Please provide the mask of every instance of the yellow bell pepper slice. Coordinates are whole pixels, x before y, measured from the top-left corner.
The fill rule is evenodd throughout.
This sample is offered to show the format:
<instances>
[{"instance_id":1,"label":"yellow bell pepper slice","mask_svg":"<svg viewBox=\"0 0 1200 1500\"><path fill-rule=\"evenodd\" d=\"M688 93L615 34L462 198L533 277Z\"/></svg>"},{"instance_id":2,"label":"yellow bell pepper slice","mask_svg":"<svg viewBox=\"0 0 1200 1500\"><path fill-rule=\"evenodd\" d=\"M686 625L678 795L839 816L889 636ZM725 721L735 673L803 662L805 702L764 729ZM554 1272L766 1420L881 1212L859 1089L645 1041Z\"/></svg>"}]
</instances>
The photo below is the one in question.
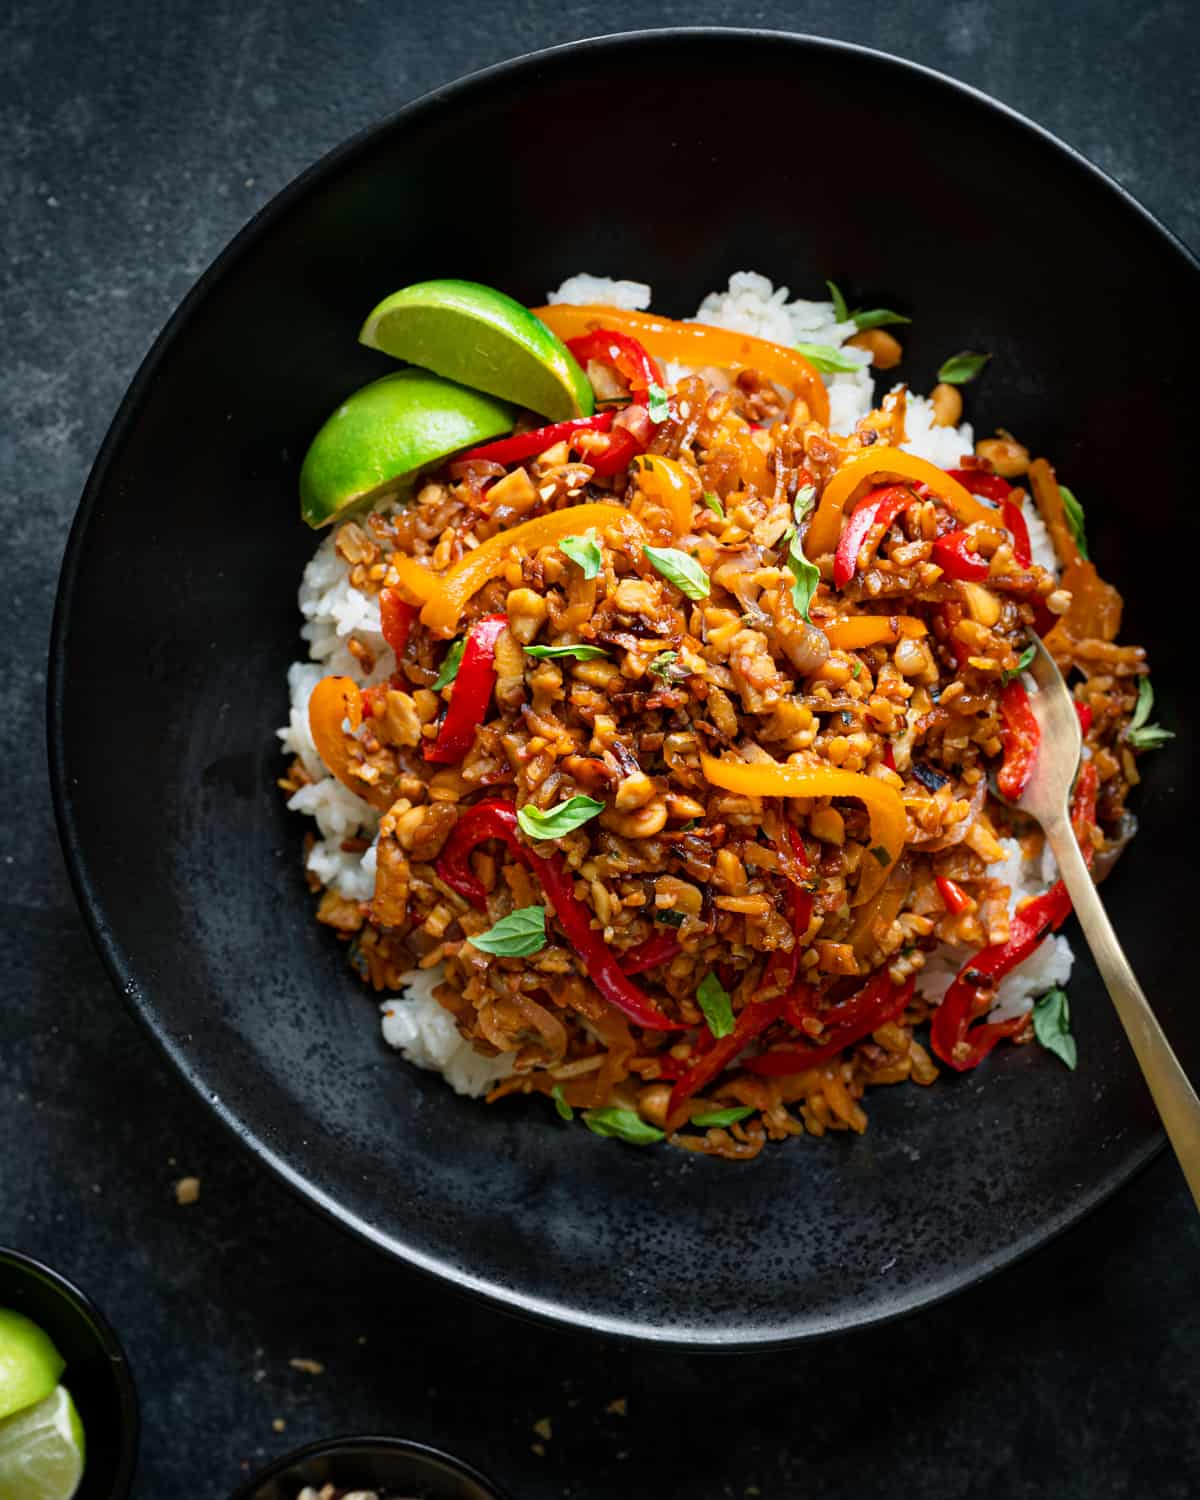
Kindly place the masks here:
<instances>
[{"instance_id":1,"label":"yellow bell pepper slice","mask_svg":"<svg viewBox=\"0 0 1200 1500\"><path fill-rule=\"evenodd\" d=\"M810 558L817 558L836 549L846 508L862 487L886 482L910 480L924 484L947 505L963 526L978 522L1000 524L998 512L980 502L962 485L932 463L894 447L876 446L858 455L838 471L826 485L805 539L805 551Z\"/></svg>"},{"instance_id":2,"label":"yellow bell pepper slice","mask_svg":"<svg viewBox=\"0 0 1200 1500\"><path fill-rule=\"evenodd\" d=\"M679 538L691 531L693 506L692 487L685 469L676 461L657 455L644 455L634 460L632 471L638 490L649 499L666 509L671 516L674 535Z\"/></svg>"},{"instance_id":3,"label":"yellow bell pepper slice","mask_svg":"<svg viewBox=\"0 0 1200 1500\"><path fill-rule=\"evenodd\" d=\"M446 637L453 634L468 602L498 571L512 550L526 554L557 543L567 536L582 535L591 529L608 527L626 515L619 507L603 503L586 503L534 518L498 533L464 556L440 576L432 575L434 586L426 596L420 619L427 628ZM411 574L404 573L402 583L409 583Z\"/></svg>"},{"instance_id":4,"label":"yellow bell pepper slice","mask_svg":"<svg viewBox=\"0 0 1200 1500\"><path fill-rule=\"evenodd\" d=\"M534 314L564 342L601 328L621 332L637 339L651 355L697 368L712 366L732 370L751 368L806 399L812 417L826 426L829 418L828 393L817 369L797 351L766 340L697 322L677 321L651 314L596 305L576 306L562 303L533 309Z\"/></svg>"},{"instance_id":5,"label":"yellow bell pepper slice","mask_svg":"<svg viewBox=\"0 0 1200 1500\"><path fill-rule=\"evenodd\" d=\"M852 905L859 905L875 896L903 851L907 817L901 796L891 785L877 778L821 765L800 765L792 763L734 761L701 754L702 773L711 784L739 795L765 797L850 797L864 802L869 814L871 845L863 860L858 887Z\"/></svg>"},{"instance_id":6,"label":"yellow bell pepper slice","mask_svg":"<svg viewBox=\"0 0 1200 1500\"><path fill-rule=\"evenodd\" d=\"M348 721L353 732L362 723L362 702L359 688L350 677L331 675L320 680L310 698L308 712L310 730L316 750L328 770L347 788L361 798L382 809L386 809L393 799L385 788L372 785L352 773L356 763L350 752L353 741L343 728L343 722Z\"/></svg>"},{"instance_id":7,"label":"yellow bell pepper slice","mask_svg":"<svg viewBox=\"0 0 1200 1500\"><path fill-rule=\"evenodd\" d=\"M923 621L915 617L879 614L854 616L819 624L834 649L855 650L878 644L893 644L902 639L915 639L927 634L927 628Z\"/></svg>"}]
</instances>

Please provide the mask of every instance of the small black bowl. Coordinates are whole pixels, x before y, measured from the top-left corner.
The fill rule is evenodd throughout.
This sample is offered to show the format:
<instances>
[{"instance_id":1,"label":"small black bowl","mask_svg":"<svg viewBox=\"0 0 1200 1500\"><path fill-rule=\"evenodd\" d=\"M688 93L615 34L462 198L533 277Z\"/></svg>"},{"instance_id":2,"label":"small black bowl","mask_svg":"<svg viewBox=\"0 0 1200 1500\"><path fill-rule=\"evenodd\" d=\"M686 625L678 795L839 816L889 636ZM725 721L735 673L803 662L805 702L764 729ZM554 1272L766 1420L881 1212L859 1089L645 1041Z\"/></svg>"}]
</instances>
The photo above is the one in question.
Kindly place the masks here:
<instances>
[{"instance_id":1,"label":"small black bowl","mask_svg":"<svg viewBox=\"0 0 1200 1500\"><path fill-rule=\"evenodd\" d=\"M67 1364L60 1380L69 1390L79 1412L86 1438L86 1467L76 1500L123 1500L129 1493L135 1465L139 1428L137 1395L126 1356L111 1326L87 1296L64 1277L38 1261L15 1250L0 1247L0 1305L26 1315L48 1334Z\"/></svg>"},{"instance_id":2,"label":"small black bowl","mask_svg":"<svg viewBox=\"0 0 1200 1500\"><path fill-rule=\"evenodd\" d=\"M412 1500L508 1500L503 1491L475 1470L454 1457L422 1444L391 1437L346 1437L308 1445L279 1458L237 1491L231 1500L294 1500L304 1486L332 1483L342 1489L375 1488Z\"/></svg>"}]
</instances>

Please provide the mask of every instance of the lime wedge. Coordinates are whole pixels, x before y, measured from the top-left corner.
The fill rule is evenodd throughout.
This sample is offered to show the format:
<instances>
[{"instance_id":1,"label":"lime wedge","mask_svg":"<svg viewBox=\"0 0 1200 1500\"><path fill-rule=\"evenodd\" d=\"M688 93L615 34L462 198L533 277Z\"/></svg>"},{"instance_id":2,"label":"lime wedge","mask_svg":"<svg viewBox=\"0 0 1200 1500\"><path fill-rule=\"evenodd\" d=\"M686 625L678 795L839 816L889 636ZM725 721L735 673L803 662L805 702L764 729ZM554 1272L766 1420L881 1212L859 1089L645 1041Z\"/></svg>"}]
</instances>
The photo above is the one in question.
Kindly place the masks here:
<instances>
[{"instance_id":1,"label":"lime wedge","mask_svg":"<svg viewBox=\"0 0 1200 1500\"><path fill-rule=\"evenodd\" d=\"M300 477L301 513L310 526L320 528L356 509L390 497L403 495L421 470L455 452L511 431L515 414L506 404L421 370L407 369L373 382L354 393L336 409L314 438L302 465Z\"/></svg>"},{"instance_id":2,"label":"lime wedge","mask_svg":"<svg viewBox=\"0 0 1200 1500\"><path fill-rule=\"evenodd\" d=\"M372 310L359 335L360 342L463 384L495 395L547 417L553 422L593 414L593 391L583 371L560 339L524 306L501 292L480 284L457 280L436 280L414 284L389 296Z\"/></svg>"},{"instance_id":3,"label":"lime wedge","mask_svg":"<svg viewBox=\"0 0 1200 1500\"><path fill-rule=\"evenodd\" d=\"M16 1311L0 1308L0 1419L44 1399L54 1390L65 1363L51 1340L34 1322Z\"/></svg>"},{"instance_id":4,"label":"lime wedge","mask_svg":"<svg viewBox=\"0 0 1200 1500\"><path fill-rule=\"evenodd\" d=\"M61 1385L42 1401L0 1422L0 1500L71 1500L79 1486L84 1470L85 1448L82 1424L69 1392Z\"/></svg>"}]
</instances>

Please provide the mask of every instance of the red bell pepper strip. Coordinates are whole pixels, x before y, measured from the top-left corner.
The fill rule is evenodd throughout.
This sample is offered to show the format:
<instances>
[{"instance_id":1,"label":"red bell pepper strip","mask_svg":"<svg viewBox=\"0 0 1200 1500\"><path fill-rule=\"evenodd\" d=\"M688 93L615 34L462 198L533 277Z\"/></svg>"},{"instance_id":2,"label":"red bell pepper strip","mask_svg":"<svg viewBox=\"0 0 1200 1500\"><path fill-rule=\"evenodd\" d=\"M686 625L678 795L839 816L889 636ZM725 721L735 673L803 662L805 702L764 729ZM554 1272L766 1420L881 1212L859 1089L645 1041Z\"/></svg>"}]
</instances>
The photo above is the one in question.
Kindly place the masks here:
<instances>
[{"instance_id":1,"label":"red bell pepper strip","mask_svg":"<svg viewBox=\"0 0 1200 1500\"><path fill-rule=\"evenodd\" d=\"M882 761L885 767L891 771L896 772L896 766L893 746L890 740L885 742L882 757Z\"/></svg>"},{"instance_id":2,"label":"red bell pepper strip","mask_svg":"<svg viewBox=\"0 0 1200 1500\"><path fill-rule=\"evenodd\" d=\"M1085 739L1093 723L1093 710L1089 705L1076 701L1075 706L1080 725L1082 735Z\"/></svg>"},{"instance_id":3,"label":"red bell pepper strip","mask_svg":"<svg viewBox=\"0 0 1200 1500\"><path fill-rule=\"evenodd\" d=\"M567 346L573 356L585 370L589 360L614 367L626 381L633 400L645 402L651 384L662 385L661 372L657 364L638 340L627 334L601 328L587 334L567 340Z\"/></svg>"},{"instance_id":4,"label":"red bell pepper strip","mask_svg":"<svg viewBox=\"0 0 1200 1500\"><path fill-rule=\"evenodd\" d=\"M1002 1038L1019 1032L1029 1020L1025 1014L1000 1022L971 1024L991 1007L998 982L1030 955L1051 931L1056 931L1071 913L1071 900L1061 879L1046 892L1023 905L1012 919L1008 942L983 949L961 968L934 1014L931 1026L931 1045L938 1058L957 1071L968 1071L978 1065ZM1086 832L1094 824L1098 776L1094 763L1089 761L1081 768L1073 796L1073 825L1088 865L1094 851Z\"/></svg>"},{"instance_id":5,"label":"red bell pepper strip","mask_svg":"<svg viewBox=\"0 0 1200 1500\"><path fill-rule=\"evenodd\" d=\"M398 659L404 654L412 626L420 611L420 606L407 603L395 590L385 587L380 594L381 628L384 638Z\"/></svg>"},{"instance_id":6,"label":"red bell pepper strip","mask_svg":"<svg viewBox=\"0 0 1200 1500\"><path fill-rule=\"evenodd\" d=\"M1000 476L982 469L949 469L947 473L971 493L989 500L998 505L1002 504L1011 492L1012 486Z\"/></svg>"},{"instance_id":7,"label":"red bell pepper strip","mask_svg":"<svg viewBox=\"0 0 1200 1500\"><path fill-rule=\"evenodd\" d=\"M608 446L604 451L589 452L585 460L597 477L607 477L628 467L633 458L642 453L645 447L627 427L621 427L610 432Z\"/></svg>"},{"instance_id":8,"label":"red bell pepper strip","mask_svg":"<svg viewBox=\"0 0 1200 1500\"><path fill-rule=\"evenodd\" d=\"M840 589L850 582L858 568L859 553L868 534L877 526L885 530L899 514L916 502L917 498L908 486L888 485L870 492L856 508L842 531L835 553L834 570L834 584Z\"/></svg>"},{"instance_id":9,"label":"red bell pepper strip","mask_svg":"<svg viewBox=\"0 0 1200 1500\"><path fill-rule=\"evenodd\" d=\"M497 440L470 450L460 456L457 462L462 463L474 460L483 460L506 465L535 456L565 440L569 442L580 432L607 432L617 414L613 411L607 411L591 417L572 419L542 427L525 433Z\"/></svg>"},{"instance_id":10,"label":"red bell pepper strip","mask_svg":"<svg viewBox=\"0 0 1200 1500\"><path fill-rule=\"evenodd\" d=\"M626 951L619 960L622 971L629 977L670 961L682 950L677 938L670 932L656 932L640 944Z\"/></svg>"},{"instance_id":11,"label":"red bell pepper strip","mask_svg":"<svg viewBox=\"0 0 1200 1500\"><path fill-rule=\"evenodd\" d=\"M665 1016L645 993L630 981L599 934L591 928L591 911L574 896L574 877L560 854L538 859L519 839L516 807L505 799L493 798L474 804L459 818L434 866L441 880L479 910L486 905L485 889L469 865L469 855L481 843L493 838L503 841L511 855L527 867L540 882L555 911L555 915L586 974L603 997L630 1020L648 1030L681 1030L681 1025Z\"/></svg>"},{"instance_id":12,"label":"red bell pepper strip","mask_svg":"<svg viewBox=\"0 0 1200 1500\"><path fill-rule=\"evenodd\" d=\"M894 986L885 968L877 971L854 996L825 1014L823 1018L828 1035L824 1042L813 1046L768 1052L748 1060L744 1065L747 1071L763 1076L780 1076L802 1072L837 1057L847 1047L864 1038L903 1012L912 997L915 981L911 976L902 986Z\"/></svg>"},{"instance_id":13,"label":"red bell pepper strip","mask_svg":"<svg viewBox=\"0 0 1200 1500\"><path fill-rule=\"evenodd\" d=\"M437 764L455 764L462 760L473 742L476 728L484 722L496 677L494 661L496 640L509 623L506 615L495 614L483 617L471 627L460 665L451 690L451 699L435 740L424 747L424 759Z\"/></svg>"},{"instance_id":14,"label":"red bell pepper strip","mask_svg":"<svg viewBox=\"0 0 1200 1500\"><path fill-rule=\"evenodd\" d=\"M968 547L969 535L965 530L955 530L937 538L932 547L932 560L950 578L956 581L981 582L989 576L990 562Z\"/></svg>"},{"instance_id":15,"label":"red bell pepper strip","mask_svg":"<svg viewBox=\"0 0 1200 1500\"><path fill-rule=\"evenodd\" d=\"M814 901L813 893L789 881L790 918L795 940L793 951L793 975L799 956L799 944L811 924ZM793 824L787 823L787 830L792 854L802 870L807 874L811 874L811 866L799 831Z\"/></svg>"},{"instance_id":16,"label":"red bell pepper strip","mask_svg":"<svg viewBox=\"0 0 1200 1500\"><path fill-rule=\"evenodd\" d=\"M1011 501L1006 500L1001 503L1001 513L1004 526L1011 533L1013 554L1020 567L1027 568L1032 565L1032 549L1027 524L1020 508Z\"/></svg>"},{"instance_id":17,"label":"red bell pepper strip","mask_svg":"<svg viewBox=\"0 0 1200 1500\"><path fill-rule=\"evenodd\" d=\"M947 877L937 876L934 881L948 911L954 915L959 915L971 908L973 903L971 898L956 881Z\"/></svg>"},{"instance_id":18,"label":"red bell pepper strip","mask_svg":"<svg viewBox=\"0 0 1200 1500\"><path fill-rule=\"evenodd\" d=\"M667 1128L674 1131L686 1118L686 1104L688 1099L701 1090L735 1060L747 1045L782 1015L787 996L785 992L768 1001L751 1000L738 1014L733 1031L718 1040L682 1074L672 1089L667 1112Z\"/></svg>"},{"instance_id":19,"label":"red bell pepper strip","mask_svg":"<svg viewBox=\"0 0 1200 1500\"><path fill-rule=\"evenodd\" d=\"M997 776L997 784L1002 795L1010 801L1018 801L1032 773L1040 742L1040 730L1024 686L1019 678L1015 678L1003 688L1000 698L1000 708L1003 725L1001 735L1003 746L1003 761Z\"/></svg>"}]
</instances>

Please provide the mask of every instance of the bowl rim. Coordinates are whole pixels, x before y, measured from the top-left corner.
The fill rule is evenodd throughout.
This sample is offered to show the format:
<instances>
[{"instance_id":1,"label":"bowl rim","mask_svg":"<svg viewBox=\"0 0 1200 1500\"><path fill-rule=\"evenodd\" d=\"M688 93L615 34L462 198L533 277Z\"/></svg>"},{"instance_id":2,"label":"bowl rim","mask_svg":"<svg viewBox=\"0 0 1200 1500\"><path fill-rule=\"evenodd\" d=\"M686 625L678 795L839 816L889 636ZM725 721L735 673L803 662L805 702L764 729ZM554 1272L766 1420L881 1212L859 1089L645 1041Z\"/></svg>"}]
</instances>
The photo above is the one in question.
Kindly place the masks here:
<instances>
[{"instance_id":1,"label":"bowl rim","mask_svg":"<svg viewBox=\"0 0 1200 1500\"><path fill-rule=\"evenodd\" d=\"M141 1424L139 1399L128 1356L113 1326L91 1297L65 1275L34 1256L10 1246L0 1245L0 1267L10 1267L29 1277L47 1282L65 1297L96 1337L107 1359L108 1369L117 1394L120 1430L118 1459L109 1500L120 1500L129 1493L136 1466ZM70 1365L69 1361L65 1372L69 1381Z\"/></svg>"},{"instance_id":2,"label":"bowl rim","mask_svg":"<svg viewBox=\"0 0 1200 1500\"><path fill-rule=\"evenodd\" d=\"M161 1026L102 910L74 824L64 751L65 639L85 537L115 456L124 443L160 365L213 286L233 270L258 240L317 184L342 170L381 136L440 109L459 96L501 76L527 74L560 57L633 49L651 42L707 38L770 43L881 64L958 95L998 115L1060 158L1067 167L1113 195L1200 278L1200 259L1183 240L1154 216L1133 194L1068 143L1007 104L940 71L880 49L808 33L751 27L682 26L604 33L520 54L436 86L364 127L314 161L273 196L239 230L188 291L152 343L120 403L91 468L65 545L51 626L47 678L47 745L54 814L69 878L88 932L114 986L167 1060L232 1135L292 1191L344 1229L409 1266L518 1315L583 1332L661 1346L697 1350L777 1349L885 1324L941 1302L975 1286L1055 1240L1136 1177L1166 1145L1161 1130L1109 1176L1013 1242L941 1282L933 1281L865 1314L842 1313L813 1320L799 1316L780 1329L684 1330L611 1313L582 1312L559 1300L526 1293L471 1272L369 1224L315 1184L215 1096L194 1070L186 1050Z\"/></svg>"},{"instance_id":3,"label":"bowl rim","mask_svg":"<svg viewBox=\"0 0 1200 1500\"><path fill-rule=\"evenodd\" d=\"M230 1500L253 1500L258 1489L268 1481L286 1474L289 1469L310 1458L317 1458L349 1449L374 1448L426 1460L435 1460L478 1485L495 1500L509 1500L508 1492L469 1463L432 1445L416 1440L371 1434L361 1436L345 1435L330 1439L313 1441L291 1450L272 1461L250 1478L230 1496Z\"/></svg>"}]
</instances>

